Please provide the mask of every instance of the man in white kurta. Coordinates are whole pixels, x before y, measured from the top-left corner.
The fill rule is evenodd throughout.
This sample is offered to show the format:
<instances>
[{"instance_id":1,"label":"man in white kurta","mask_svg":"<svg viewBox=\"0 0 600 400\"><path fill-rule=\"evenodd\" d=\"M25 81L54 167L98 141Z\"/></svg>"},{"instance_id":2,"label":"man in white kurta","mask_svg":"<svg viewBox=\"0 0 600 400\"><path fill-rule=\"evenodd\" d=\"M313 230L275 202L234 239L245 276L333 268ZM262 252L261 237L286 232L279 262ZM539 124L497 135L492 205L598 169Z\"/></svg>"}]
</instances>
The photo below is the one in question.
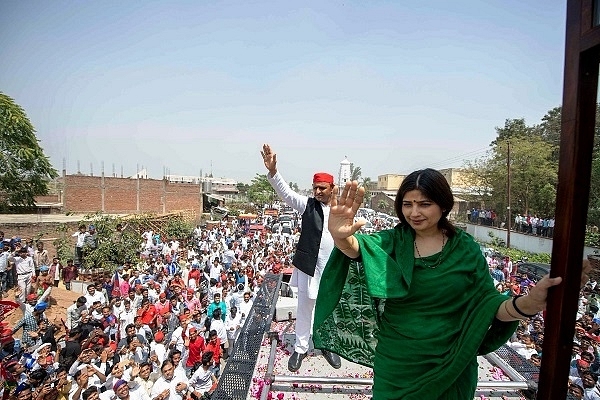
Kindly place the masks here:
<instances>
[{"instance_id":1,"label":"man in white kurta","mask_svg":"<svg viewBox=\"0 0 600 400\"><path fill-rule=\"evenodd\" d=\"M294 351L288 363L288 369L293 372L297 371L308 351L310 335L312 328L313 314L321 276L334 245L333 239L328 230L329 206L333 188L333 176L325 173L316 173L313 179L313 191L314 199L318 201L322 210L322 226L317 228L322 230L314 272L312 276L300 270L297 265L292 274L290 285L298 288L298 304L296 316L296 339ZM276 154L271 150L270 146L265 144L261 153L266 167L269 172L266 177L281 199L303 216L309 204L309 197L301 195L292 190L277 170ZM335 354L323 351L324 358L335 368L340 368L341 364L340 358ZM305 226L303 221L303 230Z\"/></svg>"}]
</instances>

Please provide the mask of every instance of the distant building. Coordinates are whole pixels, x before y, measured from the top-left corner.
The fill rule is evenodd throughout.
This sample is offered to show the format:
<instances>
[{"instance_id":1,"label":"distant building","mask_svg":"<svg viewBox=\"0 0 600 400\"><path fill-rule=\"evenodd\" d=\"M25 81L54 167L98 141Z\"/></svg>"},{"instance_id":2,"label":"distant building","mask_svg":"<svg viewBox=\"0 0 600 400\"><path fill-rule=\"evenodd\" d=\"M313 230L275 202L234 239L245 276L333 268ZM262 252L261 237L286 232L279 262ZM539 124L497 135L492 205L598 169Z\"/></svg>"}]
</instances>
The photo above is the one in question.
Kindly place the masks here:
<instances>
[{"instance_id":1,"label":"distant building","mask_svg":"<svg viewBox=\"0 0 600 400\"><path fill-rule=\"evenodd\" d=\"M338 178L338 182L337 184L339 188L343 188L348 181L350 180L351 176L351 162L345 157L340 163L339 173Z\"/></svg>"},{"instance_id":2,"label":"distant building","mask_svg":"<svg viewBox=\"0 0 600 400\"><path fill-rule=\"evenodd\" d=\"M476 195L482 193L482 188L477 182L473 182L470 175L466 173L461 168L450 168L438 170L446 179L454 195L455 205L451 213L451 217L455 218L468 208L473 207L473 204L465 200L460 196ZM399 187L406 176L407 175L395 174L378 175L377 188L372 191L371 208L379 212L393 213L394 200Z\"/></svg>"},{"instance_id":3,"label":"distant building","mask_svg":"<svg viewBox=\"0 0 600 400\"><path fill-rule=\"evenodd\" d=\"M394 174L386 174L384 175L379 175L377 183L377 191L380 192L388 191L392 191L396 192L404 179L406 175Z\"/></svg>"},{"instance_id":4,"label":"distant building","mask_svg":"<svg viewBox=\"0 0 600 400\"><path fill-rule=\"evenodd\" d=\"M217 198L222 201L226 199L235 199L240 191L237 188L238 181L227 178L215 178L211 176L207 176L203 177L199 176L190 176L169 174L164 176L169 182L180 183L185 183L202 184L204 194L213 195Z\"/></svg>"}]
</instances>

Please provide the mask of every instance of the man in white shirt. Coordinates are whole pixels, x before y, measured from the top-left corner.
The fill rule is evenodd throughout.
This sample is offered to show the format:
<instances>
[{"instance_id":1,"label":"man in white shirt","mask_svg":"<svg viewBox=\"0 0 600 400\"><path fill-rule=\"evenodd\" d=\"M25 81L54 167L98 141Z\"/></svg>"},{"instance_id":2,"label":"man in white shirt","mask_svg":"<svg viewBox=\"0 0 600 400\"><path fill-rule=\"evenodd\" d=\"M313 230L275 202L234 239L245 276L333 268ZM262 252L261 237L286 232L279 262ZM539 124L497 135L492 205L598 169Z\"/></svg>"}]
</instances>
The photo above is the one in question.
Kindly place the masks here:
<instances>
[{"instance_id":1,"label":"man in white shirt","mask_svg":"<svg viewBox=\"0 0 600 400\"><path fill-rule=\"evenodd\" d=\"M228 345L228 355L231 356L235 342L239 336L241 325L241 315L238 311L236 307L230 307L230 313L226 316L225 326L227 334Z\"/></svg>"},{"instance_id":2,"label":"man in white shirt","mask_svg":"<svg viewBox=\"0 0 600 400\"><path fill-rule=\"evenodd\" d=\"M75 249L74 260L74 264L77 266L81 265L83 261L83 249L85 242L86 237L90 235L87 230L86 225L83 224L79 226L79 230L71 236L77 238Z\"/></svg>"},{"instance_id":3,"label":"man in white shirt","mask_svg":"<svg viewBox=\"0 0 600 400\"><path fill-rule=\"evenodd\" d=\"M241 315L241 320L240 322L242 326L245 322L253 305L253 301L251 300L251 296L250 292L245 292L243 295L243 300L239 305L239 311Z\"/></svg>"},{"instance_id":4,"label":"man in white shirt","mask_svg":"<svg viewBox=\"0 0 600 400\"><path fill-rule=\"evenodd\" d=\"M29 255L27 249L23 247L18 251L17 255L9 257L9 261L11 261L15 264L15 268L17 277L17 282L20 289L19 298L20 302L25 302L26 296L31 292L31 280L35 272L34 261Z\"/></svg>"},{"instance_id":5,"label":"man in white shirt","mask_svg":"<svg viewBox=\"0 0 600 400\"><path fill-rule=\"evenodd\" d=\"M67 317L66 321L66 325L69 330L76 327L80 324L81 320L81 312L87 309L86 304L87 300L84 296L80 296L76 301L76 302L67 308L66 313Z\"/></svg>"},{"instance_id":6,"label":"man in white shirt","mask_svg":"<svg viewBox=\"0 0 600 400\"><path fill-rule=\"evenodd\" d=\"M86 299L86 304L89 310L91 308L94 303L94 302L99 301L101 305L107 304L106 303L106 299L102 292L97 291L94 284L90 284L87 288L87 292L89 292L84 296Z\"/></svg>"},{"instance_id":7,"label":"man in white shirt","mask_svg":"<svg viewBox=\"0 0 600 400\"><path fill-rule=\"evenodd\" d=\"M187 391L188 387L187 383L183 380L175 376L175 368L173 364L169 359L163 362L161 369L161 375L154 384L151 394L151 398L155 399L159 396L163 396L165 397L160 397L156 400L182 400L184 395ZM168 395L164 395L168 392Z\"/></svg>"},{"instance_id":8,"label":"man in white shirt","mask_svg":"<svg viewBox=\"0 0 600 400\"><path fill-rule=\"evenodd\" d=\"M4 245L0 250L0 298L4 295L6 291L7 279L7 273L8 265L10 254L10 249L8 245Z\"/></svg>"}]
</instances>

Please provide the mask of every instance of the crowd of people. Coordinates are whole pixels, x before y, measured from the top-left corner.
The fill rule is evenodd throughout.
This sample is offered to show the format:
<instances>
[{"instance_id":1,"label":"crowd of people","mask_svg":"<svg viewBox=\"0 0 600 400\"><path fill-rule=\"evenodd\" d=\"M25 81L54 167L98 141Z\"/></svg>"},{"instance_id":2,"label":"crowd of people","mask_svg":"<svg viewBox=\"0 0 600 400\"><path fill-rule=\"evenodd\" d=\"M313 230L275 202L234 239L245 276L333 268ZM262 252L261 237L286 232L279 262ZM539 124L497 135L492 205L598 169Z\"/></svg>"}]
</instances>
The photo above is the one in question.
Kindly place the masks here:
<instances>
[{"instance_id":1,"label":"crowd of people","mask_svg":"<svg viewBox=\"0 0 600 400\"><path fill-rule=\"evenodd\" d=\"M538 217L537 215L525 214L521 215L519 212L514 218L511 229L517 232L527 234L545 237L553 237L555 222L554 217ZM496 212L491 209L479 208L474 208L467 210L467 221L476 224L490 226L496 226L505 227L505 222L499 222Z\"/></svg>"},{"instance_id":2,"label":"crowd of people","mask_svg":"<svg viewBox=\"0 0 600 400\"><path fill-rule=\"evenodd\" d=\"M276 156L266 144L262 153L269 179L279 196L302 217L301 230L252 230L250 220L223 222L210 228L197 226L188 240L167 239L149 229L140 234L139 259L123 261L113 272L99 276L67 310L65 319L46 317L53 289L62 280L68 290L84 264L87 249L99 240L93 226L82 225L73 236L76 242L72 260L51 259L41 242L0 235L0 293L7 297L7 290L14 287L14 299L24 316L12 326L0 321L0 351L3 398L21 400L115 400L196 400L210 397L252 307L254 297L267 273L281 273L286 267L296 266L291 279L299 294L295 349L287 364L291 372L301 368L311 334L331 367L341 368L340 355L352 361L361 347L340 346L334 336L348 334L366 341L373 339L368 330L341 332L341 325L329 319L338 307L346 307L356 300L343 283L358 259L365 267L362 271L369 283L368 296L360 292L360 306L374 307L369 295L383 301L375 310L352 308L368 312L370 323L379 325L377 348L364 347L375 372L374 395L395 399L401 391L409 398L426 398L430 393L454 400L474 391L476 381L476 355L481 345L490 351L505 343L536 366L541 363L545 304L548 287L560 284L560 278L544 278L536 283L509 260L487 257L487 267L477 243L447 220L453 198L443 176L433 170L416 171L403 182L394 205L402 223L393 229L378 230L375 235L355 235L367 221L355 218L365 192L354 182L347 184L338 201L331 174L317 172L313 179L313 197L301 196L290 190L276 168ZM590 281L582 290L569 386L571 397L600 400L598 387L600 327L596 282ZM429 320L430 328L448 337L422 337L422 311L431 312L432 301L438 304L438 317ZM415 382L432 372L439 384L422 387ZM443 291L437 278L451 271ZM447 354L464 354L460 366ZM388 348L405 348L411 351L389 354ZM463 319L464 313L481 317ZM581 279L588 280L586 266Z\"/></svg>"},{"instance_id":3,"label":"crowd of people","mask_svg":"<svg viewBox=\"0 0 600 400\"><path fill-rule=\"evenodd\" d=\"M247 221L235 221L209 228L197 226L188 241L167 240L148 229L142 235L138 259L124 261L114 272L102 275L67 309L66 316L49 321L46 316L53 287L58 286L61 278L66 289L71 289L72 280L76 279L86 253L79 244L94 236L93 227L82 225L74 236L76 241L73 259L62 261L50 257L42 242L35 243L13 236L7 239L0 231L0 279L3 283L2 293L6 298L8 289L14 288L15 300L24 317L11 327L3 320L0 335L4 397L21 400L66 400L111 399L176 400L208 398L214 389L253 304L253 299L266 273L278 273L290 265L295 246L296 235L271 233L266 230L250 232Z\"/></svg>"},{"instance_id":4,"label":"crowd of people","mask_svg":"<svg viewBox=\"0 0 600 400\"><path fill-rule=\"evenodd\" d=\"M569 381L569 395L571 399L600 400L600 388L597 384L600 373L600 317L599 308L600 288L595 280L591 279L580 292L578 313L575 328L575 333ZM531 288L535 286L537 280L526 273L518 271L518 263L513 263L509 256L500 256L490 253L486 253L486 259L492 277L498 291L503 294L513 297L528 293ZM544 314L540 313L527 320L521 321L514 334L506 344L536 367L540 367L542 358L542 351L544 336Z\"/></svg>"}]
</instances>

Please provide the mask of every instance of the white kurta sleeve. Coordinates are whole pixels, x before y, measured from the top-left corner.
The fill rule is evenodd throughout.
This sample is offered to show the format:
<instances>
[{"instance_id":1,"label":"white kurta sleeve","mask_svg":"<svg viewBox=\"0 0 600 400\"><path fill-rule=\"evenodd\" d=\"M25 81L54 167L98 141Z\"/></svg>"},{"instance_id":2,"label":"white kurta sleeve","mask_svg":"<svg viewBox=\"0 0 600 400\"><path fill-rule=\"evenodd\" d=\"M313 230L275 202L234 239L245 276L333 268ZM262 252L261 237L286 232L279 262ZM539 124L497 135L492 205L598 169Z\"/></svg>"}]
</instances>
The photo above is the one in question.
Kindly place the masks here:
<instances>
[{"instance_id":1,"label":"white kurta sleeve","mask_svg":"<svg viewBox=\"0 0 600 400\"><path fill-rule=\"evenodd\" d=\"M287 183L283 178L278 171L272 178L268 172L267 179L278 195L286 204L301 214L303 214L306 208L308 201L308 197L299 194L292 190Z\"/></svg>"}]
</instances>

